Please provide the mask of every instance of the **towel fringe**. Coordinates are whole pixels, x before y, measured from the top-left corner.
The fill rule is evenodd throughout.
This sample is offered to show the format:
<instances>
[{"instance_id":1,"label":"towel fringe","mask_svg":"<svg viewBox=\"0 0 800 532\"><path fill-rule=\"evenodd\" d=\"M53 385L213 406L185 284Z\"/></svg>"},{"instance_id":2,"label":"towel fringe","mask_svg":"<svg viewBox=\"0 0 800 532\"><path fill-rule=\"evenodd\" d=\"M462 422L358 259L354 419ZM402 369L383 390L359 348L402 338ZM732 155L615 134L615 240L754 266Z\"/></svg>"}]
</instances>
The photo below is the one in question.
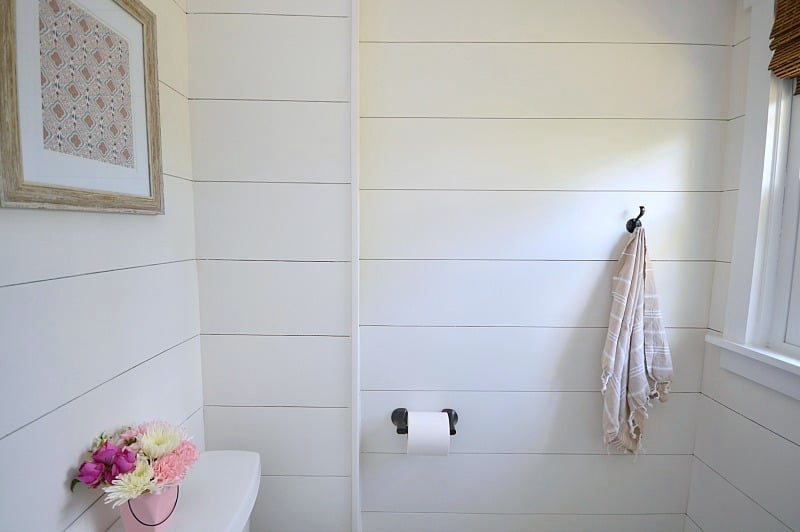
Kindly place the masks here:
<instances>
[{"instance_id":1,"label":"towel fringe","mask_svg":"<svg viewBox=\"0 0 800 532\"><path fill-rule=\"evenodd\" d=\"M627 423L615 433L607 433L605 440L607 448L611 447L623 452L636 455L642 448L642 436L644 421L649 418L646 404L638 407L628 416Z\"/></svg>"},{"instance_id":2,"label":"towel fringe","mask_svg":"<svg viewBox=\"0 0 800 532\"><path fill-rule=\"evenodd\" d=\"M660 403L666 402L671 391L671 381L662 381L656 383L654 387L650 390L649 397L658 399Z\"/></svg>"}]
</instances>

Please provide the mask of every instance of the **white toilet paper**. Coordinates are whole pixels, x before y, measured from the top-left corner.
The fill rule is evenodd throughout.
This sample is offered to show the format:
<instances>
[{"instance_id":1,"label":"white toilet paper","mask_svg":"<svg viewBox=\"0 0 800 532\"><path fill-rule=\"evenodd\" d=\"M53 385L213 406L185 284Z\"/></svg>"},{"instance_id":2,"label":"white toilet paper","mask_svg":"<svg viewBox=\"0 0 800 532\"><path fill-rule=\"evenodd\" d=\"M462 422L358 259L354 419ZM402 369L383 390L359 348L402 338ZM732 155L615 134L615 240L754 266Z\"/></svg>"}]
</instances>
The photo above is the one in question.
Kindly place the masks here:
<instances>
[{"instance_id":1,"label":"white toilet paper","mask_svg":"<svg viewBox=\"0 0 800 532\"><path fill-rule=\"evenodd\" d=\"M449 419L447 413L441 412L420 412L408 411L408 431L407 454L412 455L449 455L450 439Z\"/></svg>"}]
</instances>

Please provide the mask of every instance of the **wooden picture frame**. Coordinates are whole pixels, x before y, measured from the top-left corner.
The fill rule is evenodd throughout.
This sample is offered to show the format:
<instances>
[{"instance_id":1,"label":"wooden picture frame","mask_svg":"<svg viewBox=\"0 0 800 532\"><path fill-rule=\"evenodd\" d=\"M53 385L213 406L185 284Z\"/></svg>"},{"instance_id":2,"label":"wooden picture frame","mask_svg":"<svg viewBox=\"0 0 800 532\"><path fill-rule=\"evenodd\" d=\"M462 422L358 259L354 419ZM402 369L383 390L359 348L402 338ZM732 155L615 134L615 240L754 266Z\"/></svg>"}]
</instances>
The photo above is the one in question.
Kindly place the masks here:
<instances>
[{"instance_id":1,"label":"wooden picture frame","mask_svg":"<svg viewBox=\"0 0 800 532\"><path fill-rule=\"evenodd\" d=\"M0 206L152 214L164 214L156 45L156 16L139 0L0 0Z\"/></svg>"}]
</instances>

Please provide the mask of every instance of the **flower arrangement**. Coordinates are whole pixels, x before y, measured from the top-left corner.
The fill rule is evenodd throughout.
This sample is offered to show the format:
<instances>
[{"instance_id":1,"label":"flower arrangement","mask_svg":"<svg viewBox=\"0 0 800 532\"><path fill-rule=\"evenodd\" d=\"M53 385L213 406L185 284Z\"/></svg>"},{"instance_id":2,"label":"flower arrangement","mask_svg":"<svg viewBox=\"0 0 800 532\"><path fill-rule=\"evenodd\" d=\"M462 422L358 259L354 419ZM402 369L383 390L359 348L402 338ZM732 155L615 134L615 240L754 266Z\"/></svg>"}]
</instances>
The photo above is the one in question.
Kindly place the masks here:
<instances>
[{"instance_id":1,"label":"flower arrangement","mask_svg":"<svg viewBox=\"0 0 800 532\"><path fill-rule=\"evenodd\" d=\"M114 508L145 493L158 493L165 488L180 484L189 468L199 457L196 447L186 439L181 428L158 421L131 427L124 427L109 435L102 433L96 438L88 452L91 458L80 465L78 474L70 485L72 490L79 481L93 488L102 487L106 494L105 503L112 503Z\"/></svg>"}]
</instances>

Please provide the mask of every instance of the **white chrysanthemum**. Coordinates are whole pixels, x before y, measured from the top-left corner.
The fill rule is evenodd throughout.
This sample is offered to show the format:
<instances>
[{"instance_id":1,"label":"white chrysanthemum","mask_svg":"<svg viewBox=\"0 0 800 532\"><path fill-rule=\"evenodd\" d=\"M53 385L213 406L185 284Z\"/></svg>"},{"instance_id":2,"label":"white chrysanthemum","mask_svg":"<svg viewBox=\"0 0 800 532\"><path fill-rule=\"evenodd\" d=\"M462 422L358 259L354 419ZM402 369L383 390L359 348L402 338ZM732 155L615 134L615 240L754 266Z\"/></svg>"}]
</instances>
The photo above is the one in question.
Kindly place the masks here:
<instances>
[{"instance_id":1,"label":"white chrysanthemum","mask_svg":"<svg viewBox=\"0 0 800 532\"><path fill-rule=\"evenodd\" d=\"M181 429L162 422L156 422L147 427L144 433L139 440L141 451L152 459L156 459L175 450L182 440L182 433Z\"/></svg>"},{"instance_id":2,"label":"white chrysanthemum","mask_svg":"<svg viewBox=\"0 0 800 532\"><path fill-rule=\"evenodd\" d=\"M103 489L106 493L105 504L113 503L112 507L116 507L131 499L135 498L147 492L155 489L154 473L153 469L147 460L143 458L139 458L136 463L136 468L132 471L128 473L120 475L113 481L111 486L104 487Z\"/></svg>"}]
</instances>

